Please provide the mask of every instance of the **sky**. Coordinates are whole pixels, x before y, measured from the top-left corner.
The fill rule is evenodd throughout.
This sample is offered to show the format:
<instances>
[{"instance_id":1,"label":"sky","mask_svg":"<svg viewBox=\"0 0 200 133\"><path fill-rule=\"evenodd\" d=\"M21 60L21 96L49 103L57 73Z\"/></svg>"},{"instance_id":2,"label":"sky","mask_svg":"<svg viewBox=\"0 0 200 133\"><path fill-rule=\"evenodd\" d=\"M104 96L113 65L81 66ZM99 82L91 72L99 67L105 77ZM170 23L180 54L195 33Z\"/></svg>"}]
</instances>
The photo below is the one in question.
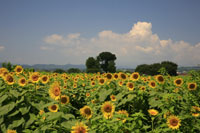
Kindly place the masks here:
<instances>
[{"instance_id":1,"label":"sky","mask_svg":"<svg viewBox=\"0 0 200 133\"><path fill-rule=\"evenodd\" d=\"M107 51L115 54L117 58L116 65L126 67L135 67L141 64L147 64L158 63L162 61L171 61L176 63L180 66L195 66L200 63L200 7L200 0L111 0L0 0L0 62L9 61L14 64L61 64L85 64L87 57L96 57L99 53Z\"/></svg>"}]
</instances>

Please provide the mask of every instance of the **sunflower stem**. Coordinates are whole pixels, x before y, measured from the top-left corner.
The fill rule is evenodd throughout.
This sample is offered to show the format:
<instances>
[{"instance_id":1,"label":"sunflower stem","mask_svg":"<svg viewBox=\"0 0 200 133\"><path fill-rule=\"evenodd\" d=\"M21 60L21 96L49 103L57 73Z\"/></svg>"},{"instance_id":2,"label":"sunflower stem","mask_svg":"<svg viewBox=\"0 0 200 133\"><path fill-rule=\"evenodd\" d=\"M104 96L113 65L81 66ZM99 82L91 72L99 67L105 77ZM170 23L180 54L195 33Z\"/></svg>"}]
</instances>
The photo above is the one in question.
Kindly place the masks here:
<instances>
[{"instance_id":1,"label":"sunflower stem","mask_svg":"<svg viewBox=\"0 0 200 133\"><path fill-rule=\"evenodd\" d=\"M153 123L155 118L153 117L151 118L152 122L152 132L154 132L154 123Z\"/></svg>"}]
</instances>

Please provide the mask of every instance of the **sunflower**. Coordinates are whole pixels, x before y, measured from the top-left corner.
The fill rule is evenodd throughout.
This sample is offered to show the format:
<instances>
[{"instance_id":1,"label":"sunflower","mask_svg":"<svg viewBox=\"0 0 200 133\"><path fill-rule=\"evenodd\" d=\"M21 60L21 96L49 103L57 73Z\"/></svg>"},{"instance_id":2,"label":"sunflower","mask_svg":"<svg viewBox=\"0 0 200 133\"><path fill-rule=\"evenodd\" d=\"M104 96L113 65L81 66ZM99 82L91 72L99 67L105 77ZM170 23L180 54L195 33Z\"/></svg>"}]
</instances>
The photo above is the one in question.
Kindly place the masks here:
<instances>
[{"instance_id":1,"label":"sunflower","mask_svg":"<svg viewBox=\"0 0 200 133\"><path fill-rule=\"evenodd\" d=\"M106 80L103 78L99 78L98 80L100 85L104 85L104 84Z\"/></svg>"},{"instance_id":2,"label":"sunflower","mask_svg":"<svg viewBox=\"0 0 200 133\"><path fill-rule=\"evenodd\" d=\"M123 80L126 80L127 79L127 75L124 73L120 72L119 74L119 78Z\"/></svg>"},{"instance_id":3,"label":"sunflower","mask_svg":"<svg viewBox=\"0 0 200 133\"><path fill-rule=\"evenodd\" d=\"M114 103L112 103L108 101L104 103L101 108L101 111L106 119L112 118L113 114L113 113L115 110L115 106L112 104Z\"/></svg>"},{"instance_id":4,"label":"sunflower","mask_svg":"<svg viewBox=\"0 0 200 133\"><path fill-rule=\"evenodd\" d=\"M14 77L12 75L8 74L6 75L4 80L6 81L8 85L13 85L15 81L14 82Z\"/></svg>"},{"instance_id":5,"label":"sunflower","mask_svg":"<svg viewBox=\"0 0 200 133\"><path fill-rule=\"evenodd\" d=\"M51 86L49 90L49 94L51 98L56 100L60 98L61 93L61 89L59 83L58 82L54 82Z\"/></svg>"},{"instance_id":6,"label":"sunflower","mask_svg":"<svg viewBox=\"0 0 200 133\"><path fill-rule=\"evenodd\" d=\"M119 76L118 77L118 73L114 73L113 77L115 81L116 80L117 80Z\"/></svg>"},{"instance_id":7,"label":"sunflower","mask_svg":"<svg viewBox=\"0 0 200 133\"><path fill-rule=\"evenodd\" d=\"M163 76L161 75L157 75L155 78L157 82L163 84L165 80Z\"/></svg>"},{"instance_id":8,"label":"sunflower","mask_svg":"<svg viewBox=\"0 0 200 133\"><path fill-rule=\"evenodd\" d=\"M86 97L90 97L90 93L87 92L86 95Z\"/></svg>"},{"instance_id":9,"label":"sunflower","mask_svg":"<svg viewBox=\"0 0 200 133\"><path fill-rule=\"evenodd\" d=\"M154 109L149 109L148 111L150 115L155 116L158 114L158 111Z\"/></svg>"},{"instance_id":10,"label":"sunflower","mask_svg":"<svg viewBox=\"0 0 200 133\"><path fill-rule=\"evenodd\" d=\"M43 75L40 79L40 81L44 84L48 83L49 79L50 78L46 75Z\"/></svg>"},{"instance_id":11,"label":"sunflower","mask_svg":"<svg viewBox=\"0 0 200 133\"><path fill-rule=\"evenodd\" d=\"M189 90L196 90L197 86L197 84L193 82L194 83L188 83L188 86L187 86Z\"/></svg>"},{"instance_id":12,"label":"sunflower","mask_svg":"<svg viewBox=\"0 0 200 133\"><path fill-rule=\"evenodd\" d=\"M113 76L112 75L111 73L107 73L105 77L106 77L107 80L111 80Z\"/></svg>"},{"instance_id":13,"label":"sunflower","mask_svg":"<svg viewBox=\"0 0 200 133\"><path fill-rule=\"evenodd\" d=\"M192 116L196 117L200 116L200 108L196 106L192 106L191 112L192 114Z\"/></svg>"},{"instance_id":14,"label":"sunflower","mask_svg":"<svg viewBox=\"0 0 200 133\"><path fill-rule=\"evenodd\" d=\"M35 72L30 75L30 80L34 83L40 82L39 81L39 73L37 72Z\"/></svg>"},{"instance_id":15,"label":"sunflower","mask_svg":"<svg viewBox=\"0 0 200 133\"><path fill-rule=\"evenodd\" d=\"M60 97L62 98L60 99L61 103L61 104L65 104L69 103L70 99L69 101L69 96L64 95Z\"/></svg>"},{"instance_id":16,"label":"sunflower","mask_svg":"<svg viewBox=\"0 0 200 133\"><path fill-rule=\"evenodd\" d=\"M50 106L49 105L48 110L51 112L57 112L58 110L58 105L56 104L54 104Z\"/></svg>"},{"instance_id":17,"label":"sunflower","mask_svg":"<svg viewBox=\"0 0 200 133\"><path fill-rule=\"evenodd\" d=\"M127 118L129 115L127 111L125 110L120 110L116 113L119 114L124 115L122 116ZM127 122L126 121L126 119L124 118L120 119L122 118L118 118L118 120L122 120L123 123Z\"/></svg>"},{"instance_id":18,"label":"sunflower","mask_svg":"<svg viewBox=\"0 0 200 133\"><path fill-rule=\"evenodd\" d=\"M5 68L4 67L0 68L0 77L3 77L4 72L8 72L9 71Z\"/></svg>"},{"instance_id":19,"label":"sunflower","mask_svg":"<svg viewBox=\"0 0 200 133\"><path fill-rule=\"evenodd\" d=\"M137 72L135 72L131 74L130 79L134 81L135 81L139 80L140 76L141 75Z\"/></svg>"},{"instance_id":20,"label":"sunflower","mask_svg":"<svg viewBox=\"0 0 200 133\"><path fill-rule=\"evenodd\" d=\"M26 79L23 77L18 80L18 84L21 86L25 86L26 84Z\"/></svg>"},{"instance_id":21,"label":"sunflower","mask_svg":"<svg viewBox=\"0 0 200 133\"><path fill-rule=\"evenodd\" d=\"M80 114L87 119L90 119L91 118L93 113L90 107L88 106L84 106L84 107L80 109Z\"/></svg>"},{"instance_id":22,"label":"sunflower","mask_svg":"<svg viewBox=\"0 0 200 133\"><path fill-rule=\"evenodd\" d=\"M140 86L140 90L145 91L146 90L146 86Z\"/></svg>"},{"instance_id":23,"label":"sunflower","mask_svg":"<svg viewBox=\"0 0 200 133\"><path fill-rule=\"evenodd\" d=\"M12 130L8 129L7 132L8 133L17 133L16 130Z\"/></svg>"},{"instance_id":24,"label":"sunflower","mask_svg":"<svg viewBox=\"0 0 200 133\"><path fill-rule=\"evenodd\" d=\"M118 84L120 86L124 85L123 84L123 81L119 81Z\"/></svg>"},{"instance_id":25,"label":"sunflower","mask_svg":"<svg viewBox=\"0 0 200 133\"><path fill-rule=\"evenodd\" d=\"M130 92L131 91L134 89L134 84L131 82L127 82L127 84L126 85Z\"/></svg>"},{"instance_id":26,"label":"sunflower","mask_svg":"<svg viewBox=\"0 0 200 133\"><path fill-rule=\"evenodd\" d=\"M111 101L116 101L116 99L115 95L111 95L110 97Z\"/></svg>"},{"instance_id":27,"label":"sunflower","mask_svg":"<svg viewBox=\"0 0 200 133\"><path fill-rule=\"evenodd\" d=\"M77 88L77 83L74 82L73 87L73 88Z\"/></svg>"},{"instance_id":28,"label":"sunflower","mask_svg":"<svg viewBox=\"0 0 200 133\"><path fill-rule=\"evenodd\" d=\"M155 81L151 81L150 80L149 85L151 88L155 88L156 86L156 82Z\"/></svg>"},{"instance_id":29,"label":"sunflower","mask_svg":"<svg viewBox=\"0 0 200 133\"><path fill-rule=\"evenodd\" d=\"M19 74L23 72L23 67L19 65L17 65L14 70L16 73L17 74Z\"/></svg>"},{"instance_id":30,"label":"sunflower","mask_svg":"<svg viewBox=\"0 0 200 133\"><path fill-rule=\"evenodd\" d=\"M40 110L39 115L43 115L45 113L44 110Z\"/></svg>"},{"instance_id":31,"label":"sunflower","mask_svg":"<svg viewBox=\"0 0 200 133\"><path fill-rule=\"evenodd\" d=\"M174 85L179 86L181 86L183 83L183 79L182 78L178 78L174 80Z\"/></svg>"},{"instance_id":32,"label":"sunflower","mask_svg":"<svg viewBox=\"0 0 200 133\"><path fill-rule=\"evenodd\" d=\"M94 86L95 85L95 81L91 81L91 86Z\"/></svg>"},{"instance_id":33,"label":"sunflower","mask_svg":"<svg viewBox=\"0 0 200 133\"><path fill-rule=\"evenodd\" d=\"M168 117L167 120L167 124L169 128L174 129L178 129L181 125L180 121L181 123L181 120L176 116L172 115Z\"/></svg>"},{"instance_id":34,"label":"sunflower","mask_svg":"<svg viewBox=\"0 0 200 133\"><path fill-rule=\"evenodd\" d=\"M88 128L84 123L80 122L81 123L76 123L76 125L74 126L72 126L72 130L71 133L88 133Z\"/></svg>"}]
</instances>

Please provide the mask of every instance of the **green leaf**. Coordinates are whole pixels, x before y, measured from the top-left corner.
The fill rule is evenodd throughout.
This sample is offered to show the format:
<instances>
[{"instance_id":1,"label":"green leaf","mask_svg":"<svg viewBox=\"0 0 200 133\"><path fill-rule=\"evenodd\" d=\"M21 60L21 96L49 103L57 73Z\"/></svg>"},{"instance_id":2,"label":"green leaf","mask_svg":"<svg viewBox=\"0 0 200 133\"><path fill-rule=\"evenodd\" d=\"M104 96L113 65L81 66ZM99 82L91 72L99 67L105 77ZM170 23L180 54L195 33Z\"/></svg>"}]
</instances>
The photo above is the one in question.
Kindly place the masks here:
<instances>
[{"instance_id":1,"label":"green leaf","mask_svg":"<svg viewBox=\"0 0 200 133\"><path fill-rule=\"evenodd\" d=\"M4 118L2 116L0 119L0 126L1 124L2 123L4 122Z\"/></svg>"},{"instance_id":2,"label":"green leaf","mask_svg":"<svg viewBox=\"0 0 200 133\"><path fill-rule=\"evenodd\" d=\"M71 119L72 117L72 119L75 118L74 115L70 114L65 114L61 116L63 117L61 118L65 118L67 120Z\"/></svg>"},{"instance_id":3,"label":"green leaf","mask_svg":"<svg viewBox=\"0 0 200 133\"><path fill-rule=\"evenodd\" d=\"M24 96L22 96L19 101L18 99L16 102L17 104L23 102L24 100Z\"/></svg>"},{"instance_id":4,"label":"green leaf","mask_svg":"<svg viewBox=\"0 0 200 133\"><path fill-rule=\"evenodd\" d=\"M14 129L12 128L18 127L24 123L25 121L23 118L23 116L20 120L16 120L12 122L13 123L8 126L9 129Z\"/></svg>"},{"instance_id":5,"label":"green leaf","mask_svg":"<svg viewBox=\"0 0 200 133\"><path fill-rule=\"evenodd\" d=\"M107 89L102 89L99 94L99 99L101 102L105 100L109 94L110 95L112 93L112 89L106 90Z\"/></svg>"},{"instance_id":6,"label":"green leaf","mask_svg":"<svg viewBox=\"0 0 200 133\"><path fill-rule=\"evenodd\" d=\"M0 104L7 99L8 95L3 95L0 99Z\"/></svg>"},{"instance_id":7,"label":"green leaf","mask_svg":"<svg viewBox=\"0 0 200 133\"><path fill-rule=\"evenodd\" d=\"M14 102L10 102L12 103L5 105L1 107L0 108L0 116L3 115L7 114L9 112L15 107L15 103Z\"/></svg>"},{"instance_id":8,"label":"green leaf","mask_svg":"<svg viewBox=\"0 0 200 133\"><path fill-rule=\"evenodd\" d=\"M8 115L8 117L10 117L14 116L20 112L21 111L17 110L16 111Z\"/></svg>"},{"instance_id":9,"label":"green leaf","mask_svg":"<svg viewBox=\"0 0 200 133\"><path fill-rule=\"evenodd\" d=\"M29 112L29 111L31 107L30 106L28 107L22 107L19 109L22 114L23 115Z\"/></svg>"},{"instance_id":10,"label":"green leaf","mask_svg":"<svg viewBox=\"0 0 200 133\"><path fill-rule=\"evenodd\" d=\"M42 126L41 130L45 131L47 129L51 127L51 124L46 125Z\"/></svg>"},{"instance_id":11,"label":"green leaf","mask_svg":"<svg viewBox=\"0 0 200 133\"><path fill-rule=\"evenodd\" d=\"M36 118L35 114L30 113L29 115L30 117L28 121L26 122L25 127L28 128L36 119Z\"/></svg>"},{"instance_id":12,"label":"green leaf","mask_svg":"<svg viewBox=\"0 0 200 133\"><path fill-rule=\"evenodd\" d=\"M16 97L20 96L20 93L18 91L10 89L10 95L11 93L14 97L18 98Z\"/></svg>"},{"instance_id":13,"label":"green leaf","mask_svg":"<svg viewBox=\"0 0 200 133\"><path fill-rule=\"evenodd\" d=\"M73 128L71 127L75 125L77 121L75 120L72 121L68 121L62 122L62 124L61 125L66 128L69 129Z\"/></svg>"},{"instance_id":14,"label":"green leaf","mask_svg":"<svg viewBox=\"0 0 200 133\"><path fill-rule=\"evenodd\" d=\"M57 119L63 115L63 112L50 112L45 114L50 115L48 116L47 116L46 120L52 120Z\"/></svg>"}]
</instances>

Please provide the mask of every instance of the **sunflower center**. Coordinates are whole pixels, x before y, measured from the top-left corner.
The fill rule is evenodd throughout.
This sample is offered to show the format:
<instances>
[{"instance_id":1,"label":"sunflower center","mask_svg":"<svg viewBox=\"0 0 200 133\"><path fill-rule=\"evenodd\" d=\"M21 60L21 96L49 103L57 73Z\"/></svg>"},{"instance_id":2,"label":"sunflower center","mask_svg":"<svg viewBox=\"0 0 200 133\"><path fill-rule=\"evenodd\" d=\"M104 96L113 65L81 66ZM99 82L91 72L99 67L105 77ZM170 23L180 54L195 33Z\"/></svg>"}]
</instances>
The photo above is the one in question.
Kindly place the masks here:
<instances>
[{"instance_id":1,"label":"sunflower center","mask_svg":"<svg viewBox=\"0 0 200 133\"><path fill-rule=\"evenodd\" d=\"M178 124L178 121L175 119L171 119L170 121L170 125L175 126L179 125Z\"/></svg>"},{"instance_id":2,"label":"sunflower center","mask_svg":"<svg viewBox=\"0 0 200 133\"><path fill-rule=\"evenodd\" d=\"M79 127L78 132L76 133L86 133L85 128L83 127Z\"/></svg>"},{"instance_id":3,"label":"sunflower center","mask_svg":"<svg viewBox=\"0 0 200 133\"><path fill-rule=\"evenodd\" d=\"M136 75L135 73L133 76L134 79L137 79L138 77L137 73Z\"/></svg>"},{"instance_id":4,"label":"sunflower center","mask_svg":"<svg viewBox=\"0 0 200 133\"><path fill-rule=\"evenodd\" d=\"M22 70L23 69L19 68L18 67L17 72L21 72Z\"/></svg>"},{"instance_id":5,"label":"sunflower center","mask_svg":"<svg viewBox=\"0 0 200 133\"><path fill-rule=\"evenodd\" d=\"M190 84L189 88L192 89L196 88L195 87L195 85L194 84Z\"/></svg>"},{"instance_id":6,"label":"sunflower center","mask_svg":"<svg viewBox=\"0 0 200 133\"><path fill-rule=\"evenodd\" d=\"M181 84L181 80L176 80L176 84Z\"/></svg>"},{"instance_id":7,"label":"sunflower center","mask_svg":"<svg viewBox=\"0 0 200 133\"><path fill-rule=\"evenodd\" d=\"M164 81L164 78L161 76L159 76L158 79L161 83L162 82Z\"/></svg>"},{"instance_id":8,"label":"sunflower center","mask_svg":"<svg viewBox=\"0 0 200 133\"><path fill-rule=\"evenodd\" d=\"M114 76L117 80L118 76L118 75L114 75Z\"/></svg>"},{"instance_id":9,"label":"sunflower center","mask_svg":"<svg viewBox=\"0 0 200 133\"><path fill-rule=\"evenodd\" d=\"M55 96L59 96L60 95L60 91L59 87L55 87L54 90L54 94Z\"/></svg>"},{"instance_id":10,"label":"sunflower center","mask_svg":"<svg viewBox=\"0 0 200 133\"><path fill-rule=\"evenodd\" d=\"M23 85L25 83L25 79L22 79L21 82Z\"/></svg>"},{"instance_id":11,"label":"sunflower center","mask_svg":"<svg viewBox=\"0 0 200 133\"><path fill-rule=\"evenodd\" d=\"M39 77L38 75L33 75L32 77L33 81L37 81Z\"/></svg>"},{"instance_id":12,"label":"sunflower center","mask_svg":"<svg viewBox=\"0 0 200 133\"><path fill-rule=\"evenodd\" d=\"M153 82L150 83L152 84L150 85L155 86L155 83Z\"/></svg>"},{"instance_id":13,"label":"sunflower center","mask_svg":"<svg viewBox=\"0 0 200 133\"><path fill-rule=\"evenodd\" d=\"M104 109L105 112L110 113L112 109L110 106L111 105L107 105Z\"/></svg>"},{"instance_id":14,"label":"sunflower center","mask_svg":"<svg viewBox=\"0 0 200 133\"><path fill-rule=\"evenodd\" d=\"M100 83L104 83L104 79L100 79Z\"/></svg>"},{"instance_id":15,"label":"sunflower center","mask_svg":"<svg viewBox=\"0 0 200 133\"><path fill-rule=\"evenodd\" d=\"M126 79L126 76L123 74L121 74L121 78L124 79Z\"/></svg>"},{"instance_id":16,"label":"sunflower center","mask_svg":"<svg viewBox=\"0 0 200 133\"><path fill-rule=\"evenodd\" d=\"M129 83L129 88L133 88L133 84L131 83Z\"/></svg>"},{"instance_id":17,"label":"sunflower center","mask_svg":"<svg viewBox=\"0 0 200 133\"><path fill-rule=\"evenodd\" d=\"M91 110L88 108L87 108L84 110L85 114L90 115L91 115Z\"/></svg>"},{"instance_id":18,"label":"sunflower center","mask_svg":"<svg viewBox=\"0 0 200 133\"><path fill-rule=\"evenodd\" d=\"M47 81L47 77L46 76L42 78L43 81Z\"/></svg>"},{"instance_id":19,"label":"sunflower center","mask_svg":"<svg viewBox=\"0 0 200 133\"><path fill-rule=\"evenodd\" d=\"M112 75L111 74L107 74L107 79L111 79L112 77Z\"/></svg>"},{"instance_id":20,"label":"sunflower center","mask_svg":"<svg viewBox=\"0 0 200 133\"><path fill-rule=\"evenodd\" d=\"M57 106L56 105L52 105L51 108L52 110L56 110L57 108Z\"/></svg>"},{"instance_id":21,"label":"sunflower center","mask_svg":"<svg viewBox=\"0 0 200 133\"><path fill-rule=\"evenodd\" d=\"M12 76L8 76L7 79L8 82L13 82L13 77Z\"/></svg>"},{"instance_id":22,"label":"sunflower center","mask_svg":"<svg viewBox=\"0 0 200 133\"><path fill-rule=\"evenodd\" d=\"M66 97L62 97L61 100L62 103L67 103L67 98Z\"/></svg>"}]
</instances>

